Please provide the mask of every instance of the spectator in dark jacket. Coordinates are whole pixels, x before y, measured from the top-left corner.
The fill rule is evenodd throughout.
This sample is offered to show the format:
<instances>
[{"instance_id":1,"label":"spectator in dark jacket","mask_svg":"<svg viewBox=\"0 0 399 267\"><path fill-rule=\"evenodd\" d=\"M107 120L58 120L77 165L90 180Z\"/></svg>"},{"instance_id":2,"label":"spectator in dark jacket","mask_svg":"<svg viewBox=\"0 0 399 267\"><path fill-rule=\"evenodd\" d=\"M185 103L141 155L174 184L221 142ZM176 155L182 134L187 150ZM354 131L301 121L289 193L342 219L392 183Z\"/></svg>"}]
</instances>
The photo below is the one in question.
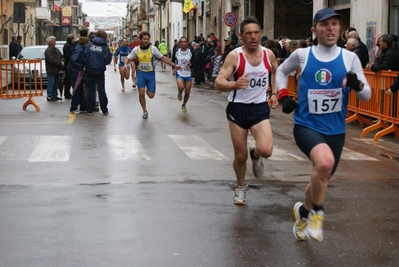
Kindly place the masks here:
<instances>
[{"instance_id":1,"label":"spectator in dark jacket","mask_svg":"<svg viewBox=\"0 0 399 267\"><path fill-rule=\"evenodd\" d=\"M372 65L368 64L367 63L366 69L376 72L383 70L386 70L399 71L399 56L398 54L392 47L393 40L391 36L387 34L383 34L381 37L380 41L380 45L381 55L379 60L378 63Z\"/></svg>"},{"instance_id":2,"label":"spectator in dark jacket","mask_svg":"<svg viewBox=\"0 0 399 267\"><path fill-rule=\"evenodd\" d=\"M207 76L207 80L210 81L212 81L212 66L211 59L215 54L214 52L217 47L217 45L212 38L210 38L207 44L208 44L208 48L207 53L205 60L205 72ZM219 53L220 55L220 50ZM206 67L209 66L208 68Z\"/></svg>"},{"instance_id":3,"label":"spectator in dark jacket","mask_svg":"<svg viewBox=\"0 0 399 267\"><path fill-rule=\"evenodd\" d=\"M238 45L238 38L236 34L235 35L235 31L233 28L230 33L230 40L234 41L236 45L237 43Z\"/></svg>"},{"instance_id":4,"label":"spectator in dark jacket","mask_svg":"<svg viewBox=\"0 0 399 267\"><path fill-rule=\"evenodd\" d=\"M61 69L64 65L64 61L61 53L59 49L55 47L56 42L56 38L54 36L50 36L46 39L48 46L45 52L45 63L47 75L48 82L47 87L47 101L53 101L62 100L62 97L58 97L58 93L57 91L59 79L59 74Z\"/></svg>"},{"instance_id":5,"label":"spectator in dark jacket","mask_svg":"<svg viewBox=\"0 0 399 267\"><path fill-rule=\"evenodd\" d=\"M67 37L67 40L63 47L63 56L65 61L65 65L64 86L64 93L65 99L71 99L70 88L71 90L71 83L70 76L68 72L69 61L72 54L73 49L73 45L74 39L75 38L73 34L69 34Z\"/></svg>"},{"instance_id":6,"label":"spectator in dark jacket","mask_svg":"<svg viewBox=\"0 0 399 267\"><path fill-rule=\"evenodd\" d=\"M347 40L351 38L353 38L357 40L358 42L358 46L354 49L353 53L354 51L358 56L361 62L363 68L367 67L366 66L369 62L369 58L368 49L366 45L360 40L359 35L357 31L354 30L347 33Z\"/></svg>"},{"instance_id":7,"label":"spectator in dark jacket","mask_svg":"<svg viewBox=\"0 0 399 267\"><path fill-rule=\"evenodd\" d=\"M195 85L200 85L201 81L201 73L205 72L204 71L204 63L203 65L204 60L202 57L202 53L200 48L200 44L199 43L195 43L194 46L194 48L192 52L193 56L192 61L192 68L193 66L192 75L195 80Z\"/></svg>"},{"instance_id":8,"label":"spectator in dark jacket","mask_svg":"<svg viewBox=\"0 0 399 267\"><path fill-rule=\"evenodd\" d=\"M201 58L200 63L202 66L202 71L200 77L200 82L206 83L205 82L205 60L207 55L208 49L208 48L205 43L205 39L203 37L199 37L199 41L201 54ZM197 83L197 80L196 81Z\"/></svg>"},{"instance_id":9,"label":"spectator in dark jacket","mask_svg":"<svg viewBox=\"0 0 399 267\"><path fill-rule=\"evenodd\" d=\"M398 76L395 81L386 91L386 95L390 96L393 93L397 92L399 89L399 76Z\"/></svg>"},{"instance_id":10,"label":"spectator in dark jacket","mask_svg":"<svg viewBox=\"0 0 399 267\"><path fill-rule=\"evenodd\" d=\"M389 35L393 38L393 42L392 46L397 53L399 53L399 49L398 42L399 38L398 35L392 34Z\"/></svg>"},{"instance_id":11,"label":"spectator in dark jacket","mask_svg":"<svg viewBox=\"0 0 399 267\"><path fill-rule=\"evenodd\" d=\"M87 115L91 116L94 110L95 106L95 99L96 85L100 103L100 108L104 115L108 115L108 99L105 90L105 77L104 73L106 70L106 65L110 64L112 59L112 55L107 44L107 35L104 30L100 30L96 32L96 37L93 38L91 43L86 47L84 55L85 59L86 78L87 84Z\"/></svg>"},{"instance_id":12,"label":"spectator in dark jacket","mask_svg":"<svg viewBox=\"0 0 399 267\"><path fill-rule=\"evenodd\" d=\"M235 49L236 43L233 41L228 39L224 39L225 43L225 50L222 56L221 62L222 60L222 66L225 59L229 53Z\"/></svg>"},{"instance_id":13,"label":"spectator in dark jacket","mask_svg":"<svg viewBox=\"0 0 399 267\"><path fill-rule=\"evenodd\" d=\"M17 57L19 53L22 49L22 47L18 41L17 36L12 36L12 40L10 44L9 45L9 59L12 59L12 57L18 58Z\"/></svg>"},{"instance_id":14,"label":"spectator in dark jacket","mask_svg":"<svg viewBox=\"0 0 399 267\"><path fill-rule=\"evenodd\" d=\"M86 100L84 95L83 82L83 76L77 85L77 79L80 71L84 72L84 55L85 49L89 42L88 37L80 37L77 43L74 45L67 70L69 74L72 87L74 88L74 92L72 96L70 111L72 113L78 114L82 112L87 112L87 107ZM79 105L80 109L77 109Z\"/></svg>"}]
</instances>

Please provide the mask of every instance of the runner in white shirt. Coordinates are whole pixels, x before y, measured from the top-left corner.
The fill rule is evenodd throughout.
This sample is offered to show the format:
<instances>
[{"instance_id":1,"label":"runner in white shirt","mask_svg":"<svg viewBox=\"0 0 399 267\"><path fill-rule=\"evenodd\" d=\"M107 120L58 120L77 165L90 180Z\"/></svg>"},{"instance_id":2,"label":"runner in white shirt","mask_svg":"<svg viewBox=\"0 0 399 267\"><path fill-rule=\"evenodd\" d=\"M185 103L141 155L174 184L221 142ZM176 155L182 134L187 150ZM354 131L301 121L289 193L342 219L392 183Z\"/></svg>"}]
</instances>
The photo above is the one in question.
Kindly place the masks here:
<instances>
[{"instance_id":1,"label":"runner in white shirt","mask_svg":"<svg viewBox=\"0 0 399 267\"><path fill-rule=\"evenodd\" d=\"M277 90L275 84L275 73L278 66L273 52L269 49L264 48L260 46L261 30L261 26L258 20L254 17L247 17L240 25L240 37L243 41L244 45L232 51L228 54L218 75L215 81L215 88L218 90L229 92L228 99L229 103L226 110L234 151L234 156L233 167L236 175L237 185L234 200L234 204L242 205L246 204L246 191L248 187L245 181L246 167L246 161L248 157L247 142L248 132L250 131L256 142L256 146L249 149L249 152L253 165L252 167L255 177L259 177L263 176L264 169L262 157L267 158L271 156L273 148L273 138L270 121L270 110L267 91L269 83L269 75L271 72L271 83L272 87L271 106L273 108L277 107L278 103L276 96Z\"/></svg>"},{"instance_id":2,"label":"runner in white shirt","mask_svg":"<svg viewBox=\"0 0 399 267\"><path fill-rule=\"evenodd\" d=\"M176 51L172 58L173 62L182 68L178 70L173 69L173 74L176 75L176 82L178 87L178 91L177 98L180 102L183 99L183 103L181 107L181 112L187 112L186 105L189 98L192 85L191 68L191 64L192 54L190 49L188 49L188 41L186 37L181 37L179 43L180 48ZM184 100L182 94L184 90Z\"/></svg>"}]
</instances>

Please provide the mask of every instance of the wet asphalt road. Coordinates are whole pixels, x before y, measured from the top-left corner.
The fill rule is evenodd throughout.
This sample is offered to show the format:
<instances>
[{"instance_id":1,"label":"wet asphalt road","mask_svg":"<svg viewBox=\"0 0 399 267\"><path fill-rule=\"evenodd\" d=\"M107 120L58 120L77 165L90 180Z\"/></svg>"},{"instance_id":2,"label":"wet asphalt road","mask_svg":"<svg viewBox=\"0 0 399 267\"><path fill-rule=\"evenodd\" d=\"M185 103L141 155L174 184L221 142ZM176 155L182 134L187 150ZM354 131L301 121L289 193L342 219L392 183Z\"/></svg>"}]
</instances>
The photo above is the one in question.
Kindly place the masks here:
<instances>
[{"instance_id":1,"label":"wet asphalt road","mask_svg":"<svg viewBox=\"0 0 399 267\"><path fill-rule=\"evenodd\" d=\"M110 69L106 76L110 113L108 117L96 113L91 117L80 115L70 118L68 99L58 103L46 102L44 97L35 99L41 106L41 112L20 110L25 99L1 100L0 132L0 266L396 266L399 261L399 209L397 205L399 198L399 141L392 136L384 138L378 143L370 141L371 137L360 140L361 127L348 125L345 157L329 185L326 203L325 241L319 243L312 241L296 241L292 233L293 218L291 210L296 201L301 200L311 166L296 147L292 137L292 119L278 110L272 112L272 119L275 142L275 156L265 162L267 176L259 180L253 178L248 161L248 183L247 206L233 206L232 201L235 182L231 165L232 151L224 110L226 103L225 94L211 91L205 86L193 88L187 114L181 113L173 78L168 71L158 71L157 97L148 102L149 120L142 121L136 90L129 89L121 93L118 86L118 75ZM42 140L48 140L49 136L69 137L70 146L62 152L68 156L66 161L34 161L33 153ZM226 158L194 158L182 145L171 141L176 136L189 136L191 141L198 136L209 146L207 154L213 147ZM140 145L141 154L124 159L108 139L116 139L134 136Z\"/></svg>"}]
</instances>

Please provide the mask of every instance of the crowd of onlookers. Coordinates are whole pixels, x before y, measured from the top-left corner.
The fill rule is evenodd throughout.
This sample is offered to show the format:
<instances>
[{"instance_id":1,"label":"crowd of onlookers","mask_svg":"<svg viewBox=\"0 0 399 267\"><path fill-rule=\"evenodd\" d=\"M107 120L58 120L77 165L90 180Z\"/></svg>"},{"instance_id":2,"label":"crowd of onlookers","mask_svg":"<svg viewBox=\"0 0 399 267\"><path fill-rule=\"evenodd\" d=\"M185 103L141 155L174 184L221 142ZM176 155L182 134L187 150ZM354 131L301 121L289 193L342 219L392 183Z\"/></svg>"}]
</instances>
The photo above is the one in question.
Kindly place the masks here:
<instances>
[{"instance_id":1,"label":"crowd of onlookers","mask_svg":"<svg viewBox=\"0 0 399 267\"><path fill-rule=\"evenodd\" d=\"M189 45L192 54L191 67L195 85L199 85L206 82L214 82L227 55L236 48L242 45L242 42L233 29L231 31L228 38L224 38L221 42L212 32L205 37L201 34L193 39ZM349 27L346 31L342 32L336 46L344 48L357 54L364 69L376 72L383 70L399 71L399 59L398 36L393 34L379 34L376 40L377 52L372 62L368 48L364 42L360 39L359 34L355 28ZM118 47L118 42L109 42L106 35L93 33L89 36L87 36L87 31L82 31L80 38L87 37L87 40L83 39L86 43L82 44L73 35L69 35L63 50L63 56L57 55L63 63L57 63L59 68L64 68L66 73L63 81L65 98L72 98L69 88L73 87L77 77L75 77L79 70L83 70L83 65L78 64L80 69L74 69L73 61L71 65L70 59L74 50L79 49L86 52L85 57L87 61L87 53L91 51L85 49L97 37L97 46L109 51L106 54L107 58L99 63L99 58L92 58L92 62L98 61L97 63L101 68L92 70L97 81L98 79L97 74L105 71L105 64ZM279 36L277 40L270 39L266 36L262 36L260 41L261 45L272 50L276 58L278 65L282 63L297 49L305 48L313 45L317 45L317 38L313 39L310 37L298 40L292 39L286 36ZM173 48L169 49L163 39L161 42L156 41L154 45L161 51L163 55L169 55L174 63L175 57L175 53L179 47L179 41L175 39ZM19 36L13 36L9 47L10 57L16 57L22 48L21 43L22 38ZM76 100L73 106L71 106L71 111L77 111L80 102L84 108L88 110L90 114L93 110L93 92L91 92L90 103L84 103L82 99ZM136 34L129 44L130 49L141 44ZM107 101L103 93L101 93L102 102L104 102L102 109L104 115L108 113L105 102ZM54 95L48 92L48 101L60 99L54 90ZM54 48L55 38L50 38L47 43ZM103 75L100 75L100 87L102 92ZM50 77L50 83L58 82L55 77ZM56 84L49 84L50 89L60 87ZM87 62L80 62L86 67L91 64ZM52 67L50 63L46 68L51 71ZM75 61L84 59L79 57L74 59ZM72 80L69 75L74 72ZM76 50L75 54L82 56ZM90 87L90 91L96 90ZM46 60L51 61L48 56ZM209 88L213 88L213 83ZM49 50L46 54L50 55ZM53 49L53 53L57 52Z\"/></svg>"},{"instance_id":2,"label":"crowd of onlookers","mask_svg":"<svg viewBox=\"0 0 399 267\"><path fill-rule=\"evenodd\" d=\"M242 44L240 40L233 29L227 38L223 38L223 43L211 32L206 38L201 34L193 39L190 45L194 58L192 68L193 77L195 78L195 85L199 85L207 80L212 82L214 75L216 75L228 53ZM337 46L344 48L357 54L364 69L376 72L383 70L388 70L399 71L399 59L398 36L393 34L379 34L376 40L376 46L379 48L372 62L371 57L367 46L362 42L356 29L350 26L347 30L341 33ZM305 48L313 45L317 45L317 38L313 39L309 37L297 40L284 36L279 36L277 40L270 39L266 36L262 36L261 41L261 45L273 51L278 64L283 63L296 49ZM175 40L175 44L172 50L172 56L178 47L178 40ZM214 60L220 55L220 59Z\"/></svg>"}]
</instances>

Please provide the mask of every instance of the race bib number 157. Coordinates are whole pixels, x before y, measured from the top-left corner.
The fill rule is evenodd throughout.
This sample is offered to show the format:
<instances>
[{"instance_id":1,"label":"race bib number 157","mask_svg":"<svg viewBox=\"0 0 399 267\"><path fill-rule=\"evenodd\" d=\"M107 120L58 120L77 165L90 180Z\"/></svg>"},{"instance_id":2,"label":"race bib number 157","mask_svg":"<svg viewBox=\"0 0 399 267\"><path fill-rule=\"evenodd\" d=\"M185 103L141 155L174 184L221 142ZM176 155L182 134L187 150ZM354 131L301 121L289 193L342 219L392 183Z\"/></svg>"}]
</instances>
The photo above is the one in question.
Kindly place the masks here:
<instances>
[{"instance_id":1,"label":"race bib number 157","mask_svg":"<svg viewBox=\"0 0 399 267\"><path fill-rule=\"evenodd\" d=\"M309 113L314 114L323 114L336 112L340 112L342 107L342 100L343 96L342 92L342 88L338 88L334 89L308 89L308 101Z\"/></svg>"}]
</instances>

